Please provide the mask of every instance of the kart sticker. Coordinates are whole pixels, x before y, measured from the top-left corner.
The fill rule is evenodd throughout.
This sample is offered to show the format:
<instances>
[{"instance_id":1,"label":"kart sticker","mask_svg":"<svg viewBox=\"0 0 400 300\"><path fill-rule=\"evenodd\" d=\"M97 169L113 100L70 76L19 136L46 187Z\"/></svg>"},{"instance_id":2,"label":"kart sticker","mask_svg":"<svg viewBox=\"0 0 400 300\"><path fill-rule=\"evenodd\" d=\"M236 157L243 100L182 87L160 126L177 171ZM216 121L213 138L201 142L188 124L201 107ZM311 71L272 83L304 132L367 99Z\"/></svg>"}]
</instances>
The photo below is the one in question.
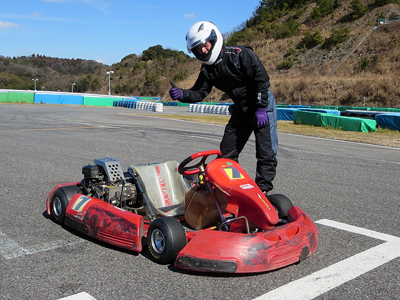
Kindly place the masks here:
<instances>
[{"instance_id":1,"label":"kart sticker","mask_svg":"<svg viewBox=\"0 0 400 300\"><path fill-rule=\"evenodd\" d=\"M240 179L244 179L245 177L234 167L227 167L229 168L224 168L224 170L229 178L229 179L233 180Z\"/></svg>"},{"instance_id":2,"label":"kart sticker","mask_svg":"<svg viewBox=\"0 0 400 300\"><path fill-rule=\"evenodd\" d=\"M160 189L162 193L163 199L166 207L167 206L171 206L172 204L171 200L167 192L167 184L164 178L162 177L161 170L159 166L157 166L155 167Z\"/></svg>"},{"instance_id":3,"label":"kart sticker","mask_svg":"<svg viewBox=\"0 0 400 300\"><path fill-rule=\"evenodd\" d=\"M82 212L82 211L86 205L91 199L88 197L84 196L80 196L75 202L72 207L72 209L78 212Z\"/></svg>"},{"instance_id":4,"label":"kart sticker","mask_svg":"<svg viewBox=\"0 0 400 300\"><path fill-rule=\"evenodd\" d=\"M239 186L241 187L240 188L245 190L254 188L254 186L250 184L244 184Z\"/></svg>"}]
</instances>

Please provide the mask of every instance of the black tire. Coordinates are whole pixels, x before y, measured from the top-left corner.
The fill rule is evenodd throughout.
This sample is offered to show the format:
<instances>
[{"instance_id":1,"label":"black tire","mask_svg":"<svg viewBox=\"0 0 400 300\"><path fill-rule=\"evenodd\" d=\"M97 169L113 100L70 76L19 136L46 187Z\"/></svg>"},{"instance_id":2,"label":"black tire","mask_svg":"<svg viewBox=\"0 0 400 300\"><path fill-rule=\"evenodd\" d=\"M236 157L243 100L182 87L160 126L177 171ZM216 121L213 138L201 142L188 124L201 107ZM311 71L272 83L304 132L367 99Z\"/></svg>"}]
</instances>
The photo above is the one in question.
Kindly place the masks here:
<instances>
[{"instance_id":1,"label":"black tire","mask_svg":"<svg viewBox=\"0 0 400 300\"><path fill-rule=\"evenodd\" d=\"M279 218L282 219L288 219L288 212L293 206L292 202L285 196L281 194L273 194L271 195L267 195L267 198L276 209L278 213Z\"/></svg>"},{"instance_id":2,"label":"black tire","mask_svg":"<svg viewBox=\"0 0 400 300\"><path fill-rule=\"evenodd\" d=\"M70 185L72 186L64 186L57 189L52 196L52 199L50 205L51 214L54 218L57 223L60 224L64 224L66 212L66 209L70 201L73 197L75 195L81 192L80 188L74 185Z\"/></svg>"},{"instance_id":3,"label":"black tire","mask_svg":"<svg viewBox=\"0 0 400 300\"><path fill-rule=\"evenodd\" d=\"M186 244L186 235L184 230L182 226L178 220L172 217L164 217L153 220L150 224L147 237L148 237L148 247L154 260L160 264L168 264L173 262L176 258L178 254L183 248Z\"/></svg>"}]
</instances>

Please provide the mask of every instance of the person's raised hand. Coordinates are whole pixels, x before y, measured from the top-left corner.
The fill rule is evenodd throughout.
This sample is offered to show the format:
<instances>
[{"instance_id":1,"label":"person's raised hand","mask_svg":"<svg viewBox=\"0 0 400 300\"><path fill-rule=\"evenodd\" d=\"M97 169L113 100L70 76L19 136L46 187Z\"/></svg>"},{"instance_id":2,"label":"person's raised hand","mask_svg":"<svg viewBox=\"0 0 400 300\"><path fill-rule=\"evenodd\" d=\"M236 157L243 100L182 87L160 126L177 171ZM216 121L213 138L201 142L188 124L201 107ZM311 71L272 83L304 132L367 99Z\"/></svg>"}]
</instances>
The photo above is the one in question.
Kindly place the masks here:
<instances>
[{"instance_id":1,"label":"person's raised hand","mask_svg":"<svg viewBox=\"0 0 400 300\"><path fill-rule=\"evenodd\" d=\"M175 82L170 81L170 83L172 87L169 91L169 96L170 94L171 99L176 100L181 100L183 97L183 93L182 89L178 88L174 83Z\"/></svg>"}]
</instances>

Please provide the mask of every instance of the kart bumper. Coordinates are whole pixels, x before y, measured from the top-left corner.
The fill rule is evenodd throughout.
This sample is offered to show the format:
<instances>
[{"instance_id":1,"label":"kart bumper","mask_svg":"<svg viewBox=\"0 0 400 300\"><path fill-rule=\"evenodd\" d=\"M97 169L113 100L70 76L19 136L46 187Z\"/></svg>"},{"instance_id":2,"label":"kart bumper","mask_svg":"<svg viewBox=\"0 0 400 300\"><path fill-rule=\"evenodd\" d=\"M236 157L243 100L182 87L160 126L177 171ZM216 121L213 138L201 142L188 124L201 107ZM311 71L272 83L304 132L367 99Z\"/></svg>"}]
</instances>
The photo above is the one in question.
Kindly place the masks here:
<instances>
[{"instance_id":1,"label":"kart bumper","mask_svg":"<svg viewBox=\"0 0 400 300\"><path fill-rule=\"evenodd\" d=\"M267 231L250 234L239 233L213 230L214 231L203 230L199 231L187 245L180 252L175 262L175 266L180 268L208 272L243 273L249 273L264 272L284 267L300 261L314 253L318 245L318 234L316 226L300 208L294 206L289 212L291 222L285 225L279 226Z\"/></svg>"}]
</instances>

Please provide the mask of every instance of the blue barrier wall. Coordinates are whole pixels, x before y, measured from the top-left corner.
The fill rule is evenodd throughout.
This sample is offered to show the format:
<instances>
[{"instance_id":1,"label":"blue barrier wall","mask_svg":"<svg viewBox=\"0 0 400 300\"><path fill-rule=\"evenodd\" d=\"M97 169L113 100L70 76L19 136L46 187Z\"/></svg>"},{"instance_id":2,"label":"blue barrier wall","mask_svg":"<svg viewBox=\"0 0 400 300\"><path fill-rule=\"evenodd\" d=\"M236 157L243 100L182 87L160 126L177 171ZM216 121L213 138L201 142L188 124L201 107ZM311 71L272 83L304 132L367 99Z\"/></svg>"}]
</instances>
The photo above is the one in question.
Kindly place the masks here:
<instances>
[{"instance_id":1,"label":"blue barrier wall","mask_svg":"<svg viewBox=\"0 0 400 300\"><path fill-rule=\"evenodd\" d=\"M277 108L277 120L292 121L294 120L294 113L299 109L289 108Z\"/></svg>"},{"instance_id":2,"label":"blue barrier wall","mask_svg":"<svg viewBox=\"0 0 400 300\"><path fill-rule=\"evenodd\" d=\"M79 95L72 95L42 94L35 94L35 96L34 103L53 104L57 104L76 105L83 105L83 96Z\"/></svg>"}]
</instances>

